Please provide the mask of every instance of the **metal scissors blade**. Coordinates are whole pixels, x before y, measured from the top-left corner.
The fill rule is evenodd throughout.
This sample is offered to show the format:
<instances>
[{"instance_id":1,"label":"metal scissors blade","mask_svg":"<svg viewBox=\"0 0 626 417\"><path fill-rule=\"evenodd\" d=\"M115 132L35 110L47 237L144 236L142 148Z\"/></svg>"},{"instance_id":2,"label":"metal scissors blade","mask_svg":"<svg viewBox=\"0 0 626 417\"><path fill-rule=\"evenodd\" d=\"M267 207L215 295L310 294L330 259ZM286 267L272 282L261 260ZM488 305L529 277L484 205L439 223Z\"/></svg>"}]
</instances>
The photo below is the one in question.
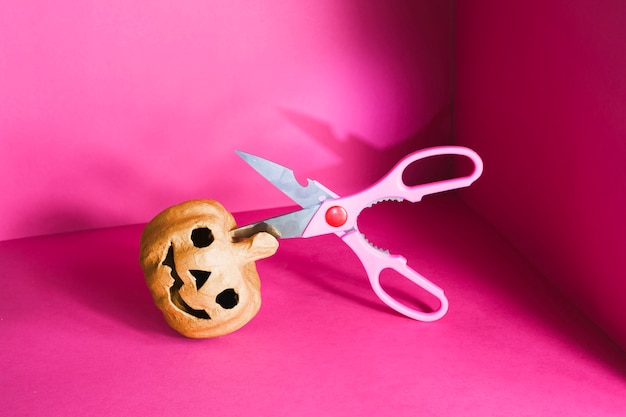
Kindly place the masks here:
<instances>
[{"instance_id":1,"label":"metal scissors blade","mask_svg":"<svg viewBox=\"0 0 626 417\"><path fill-rule=\"evenodd\" d=\"M242 151L237 150L236 153L246 162L260 174L300 206L305 208L319 205L323 201L330 198L337 198L338 196L315 180L307 179L307 186L302 186L295 177L293 170L271 161Z\"/></svg>"},{"instance_id":2,"label":"metal scissors blade","mask_svg":"<svg viewBox=\"0 0 626 417\"><path fill-rule=\"evenodd\" d=\"M277 216L254 223L233 229L230 233L233 239L241 239L248 238L259 232L266 232L271 234L277 238L286 238L301 237L308 224L320 206L318 205Z\"/></svg>"}]
</instances>

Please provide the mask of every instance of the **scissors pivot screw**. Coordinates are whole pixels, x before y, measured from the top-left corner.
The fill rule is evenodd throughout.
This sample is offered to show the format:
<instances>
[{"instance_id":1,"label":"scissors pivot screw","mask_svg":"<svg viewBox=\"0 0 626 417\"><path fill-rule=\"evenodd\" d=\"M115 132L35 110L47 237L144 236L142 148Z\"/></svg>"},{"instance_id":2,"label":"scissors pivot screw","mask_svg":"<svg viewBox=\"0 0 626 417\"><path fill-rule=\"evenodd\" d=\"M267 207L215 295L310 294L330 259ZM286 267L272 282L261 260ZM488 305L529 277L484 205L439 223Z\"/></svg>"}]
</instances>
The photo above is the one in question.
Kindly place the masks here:
<instances>
[{"instance_id":1,"label":"scissors pivot screw","mask_svg":"<svg viewBox=\"0 0 626 417\"><path fill-rule=\"evenodd\" d=\"M343 226L347 221L347 212L343 207L339 206L332 206L326 211L325 216L325 220L330 226L337 227Z\"/></svg>"}]
</instances>

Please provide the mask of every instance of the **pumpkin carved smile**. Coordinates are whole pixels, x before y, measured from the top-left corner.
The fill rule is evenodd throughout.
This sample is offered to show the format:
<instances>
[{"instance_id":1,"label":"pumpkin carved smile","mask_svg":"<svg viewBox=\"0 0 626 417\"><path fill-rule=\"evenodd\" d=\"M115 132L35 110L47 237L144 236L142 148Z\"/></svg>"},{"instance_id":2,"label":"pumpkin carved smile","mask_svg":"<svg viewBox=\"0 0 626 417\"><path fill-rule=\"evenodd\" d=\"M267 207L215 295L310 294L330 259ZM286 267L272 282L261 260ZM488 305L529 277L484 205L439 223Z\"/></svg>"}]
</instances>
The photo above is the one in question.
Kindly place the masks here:
<instances>
[{"instance_id":1,"label":"pumpkin carved smile","mask_svg":"<svg viewBox=\"0 0 626 417\"><path fill-rule=\"evenodd\" d=\"M170 274L174 281L173 285L170 288L170 301L181 310L200 319L210 319L210 317L206 311L194 309L187 304L182 298L179 291L184 284L183 280L181 279L176 270L173 255L173 246L170 246L168 253L162 264L171 268Z\"/></svg>"}]
</instances>

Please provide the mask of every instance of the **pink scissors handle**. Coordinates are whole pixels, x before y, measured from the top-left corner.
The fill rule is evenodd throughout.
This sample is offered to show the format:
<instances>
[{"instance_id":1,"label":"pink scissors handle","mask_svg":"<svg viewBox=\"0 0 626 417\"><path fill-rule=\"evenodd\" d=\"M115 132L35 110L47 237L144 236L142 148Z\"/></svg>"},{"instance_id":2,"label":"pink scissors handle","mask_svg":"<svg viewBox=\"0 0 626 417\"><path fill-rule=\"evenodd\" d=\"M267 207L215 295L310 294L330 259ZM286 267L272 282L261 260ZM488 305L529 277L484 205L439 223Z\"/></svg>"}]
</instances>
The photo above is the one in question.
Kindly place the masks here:
<instances>
[{"instance_id":1,"label":"pink scissors handle","mask_svg":"<svg viewBox=\"0 0 626 417\"><path fill-rule=\"evenodd\" d=\"M387 305L398 312L413 319L427 322L437 320L444 316L448 310L448 301L442 289L434 284L407 265L406 259L398 255L390 255L382 252L370 246L357 230L343 234L341 238L354 252L358 256L366 271L372 287L377 296ZM383 289L380 282L380 274L386 269L392 269L437 298L440 303L439 308L431 312L421 311L410 307L396 300Z\"/></svg>"},{"instance_id":2,"label":"pink scissors handle","mask_svg":"<svg viewBox=\"0 0 626 417\"><path fill-rule=\"evenodd\" d=\"M344 198L336 198L324 200L302 234L303 238L331 233L336 233L357 255L366 269L373 290L384 303L400 313L419 321L434 321L444 316L448 309L448 301L442 289L438 287L408 266L406 259L400 256L386 254L372 247L361 235L357 226L357 217L364 208L382 199L402 199L417 203L426 195L469 186L482 174L483 166L481 158L471 149L455 146L444 146L421 150L413 153L400 160L387 175L364 191ZM409 165L419 160L438 155L458 155L468 157L474 163L474 171L469 175L412 186L406 185L403 180L403 173ZM380 273L386 269L392 269L437 298L440 303L439 308L432 312L419 311L399 302L383 289L380 282Z\"/></svg>"}]
</instances>

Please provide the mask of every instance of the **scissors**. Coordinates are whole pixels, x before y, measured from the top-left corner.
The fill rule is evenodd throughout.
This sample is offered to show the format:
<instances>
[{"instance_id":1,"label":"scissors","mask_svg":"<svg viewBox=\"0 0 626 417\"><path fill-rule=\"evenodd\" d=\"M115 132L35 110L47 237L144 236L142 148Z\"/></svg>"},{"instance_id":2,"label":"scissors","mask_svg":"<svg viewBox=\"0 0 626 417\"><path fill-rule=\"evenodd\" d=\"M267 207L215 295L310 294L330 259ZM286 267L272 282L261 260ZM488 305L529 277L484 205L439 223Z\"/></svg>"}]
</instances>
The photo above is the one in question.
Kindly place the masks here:
<instances>
[{"instance_id":1,"label":"scissors","mask_svg":"<svg viewBox=\"0 0 626 417\"><path fill-rule=\"evenodd\" d=\"M263 158L240 151L236 151L241 158L270 182L299 205L301 209L236 228L231 231L231 237L236 240L245 239L259 232L268 232L278 238L311 237L333 233L340 237L352 250L363 264L373 290L380 300L397 312L416 320L428 322L437 320L444 316L448 310L448 301L442 289L408 266L405 258L399 255L393 255L371 245L357 227L357 218L363 209L383 200L407 200L411 202L419 202L423 196L469 186L482 175L483 163L478 154L469 148L457 146L442 146L423 149L412 153L401 159L388 174L368 188L360 192L344 197L339 196L315 180L307 179L307 185L301 185L295 178L293 170ZM473 163L473 172L469 175L411 186L406 185L403 179L403 172L414 162L438 155L459 155L469 158ZM396 300L380 284L380 274L387 269L394 270L414 284L436 297L440 303L439 308L433 311L423 311L412 308Z\"/></svg>"}]
</instances>

